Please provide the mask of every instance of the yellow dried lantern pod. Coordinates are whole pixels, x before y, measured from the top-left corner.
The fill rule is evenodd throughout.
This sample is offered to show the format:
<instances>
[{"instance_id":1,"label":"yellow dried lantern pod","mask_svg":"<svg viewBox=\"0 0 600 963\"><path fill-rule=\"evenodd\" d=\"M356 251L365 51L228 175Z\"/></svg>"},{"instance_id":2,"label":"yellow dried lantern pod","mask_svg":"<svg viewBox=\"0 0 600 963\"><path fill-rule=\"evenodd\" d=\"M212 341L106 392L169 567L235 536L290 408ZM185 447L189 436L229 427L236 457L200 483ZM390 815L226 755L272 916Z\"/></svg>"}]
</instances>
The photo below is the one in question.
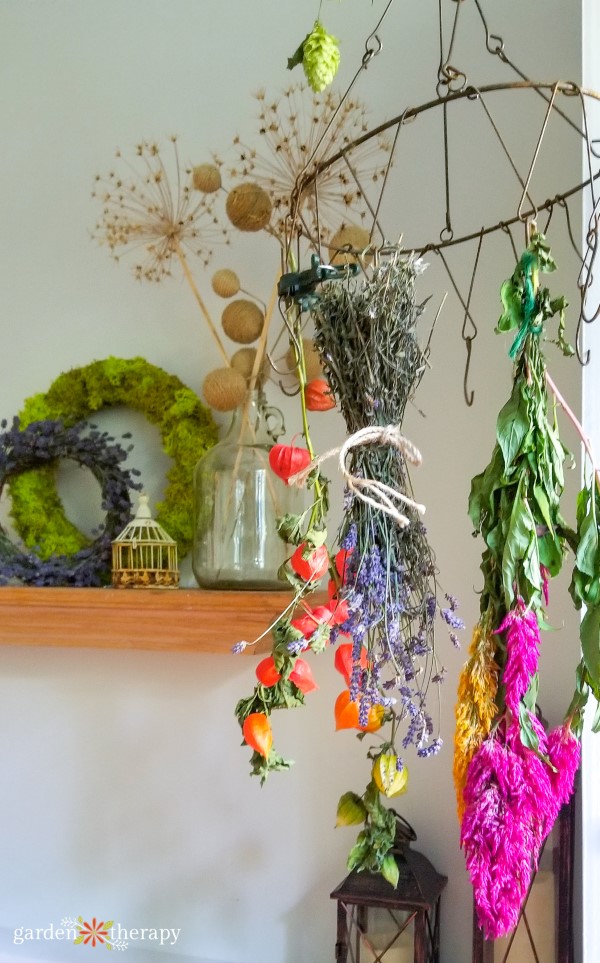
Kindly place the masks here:
<instances>
[{"instance_id":1,"label":"yellow dried lantern pod","mask_svg":"<svg viewBox=\"0 0 600 963\"><path fill-rule=\"evenodd\" d=\"M221 320L223 329L228 337L235 342L243 344L249 344L257 340L263 330L264 318L263 311L252 301L245 299L236 299L224 309Z\"/></svg>"},{"instance_id":2,"label":"yellow dried lantern pod","mask_svg":"<svg viewBox=\"0 0 600 963\"><path fill-rule=\"evenodd\" d=\"M247 391L246 379L239 371L230 367L215 369L207 374L202 385L202 393L208 405L218 411L225 412L233 410L244 401Z\"/></svg>"},{"instance_id":3,"label":"yellow dried lantern pod","mask_svg":"<svg viewBox=\"0 0 600 963\"><path fill-rule=\"evenodd\" d=\"M328 244L330 264L343 264L358 263L358 256L351 251L361 252L368 248L371 244L369 231L357 225L348 224L342 226L331 238Z\"/></svg>"},{"instance_id":4,"label":"yellow dried lantern pod","mask_svg":"<svg viewBox=\"0 0 600 963\"><path fill-rule=\"evenodd\" d=\"M211 283L213 290L217 295L223 298L229 298L235 296L239 291L241 286L239 277L233 270L224 268L217 271L212 275Z\"/></svg>"},{"instance_id":5,"label":"yellow dried lantern pod","mask_svg":"<svg viewBox=\"0 0 600 963\"><path fill-rule=\"evenodd\" d=\"M233 226L243 232L256 232L266 227L269 222L272 211L271 199L265 190L258 184L251 182L245 182L231 189L228 195L226 203L226 213Z\"/></svg>"},{"instance_id":6,"label":"yellow dried lantern pod","mask_svg":"<svg viewBox=\"0 0 600 963\"><path fill-rule=\"evenodd\" d=\"M302 338L303 351L305 363L306 378L307 382L319 378L323 378L323 369L321 357L312 339L308 338ZM291 344L285 356L286 363L289 370L297 375L295 351Z\"/></svg>"},{"instance_id":7,"label":"yellow dried lantern pod","mask_svg":"<svg viewBox=\"0 0 600 963\"><path fill-rule=\"evenodd\" d=\"M192 170L192 182L194 189L204 193L213 193L220 189L222 185L220 170L214 165L206 163L200 165L194 166Z\"/></svg>"}]
</instances>

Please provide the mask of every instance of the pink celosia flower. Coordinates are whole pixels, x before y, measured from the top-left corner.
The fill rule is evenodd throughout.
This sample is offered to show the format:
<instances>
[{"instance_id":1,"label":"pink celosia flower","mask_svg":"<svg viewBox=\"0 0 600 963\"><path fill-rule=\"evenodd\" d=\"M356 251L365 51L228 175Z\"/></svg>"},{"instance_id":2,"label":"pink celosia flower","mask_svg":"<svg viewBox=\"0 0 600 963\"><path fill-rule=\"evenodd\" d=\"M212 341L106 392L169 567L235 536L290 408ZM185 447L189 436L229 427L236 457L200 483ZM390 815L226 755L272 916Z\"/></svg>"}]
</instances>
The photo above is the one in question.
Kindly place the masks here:
<instances>
[{"instance_id":1,"label":"pink celosia flower","mask_svg":"<svg viewBox=\"0 0 600 963\"><path fill-rule=\"evenodd\" d=\"M496 939L516 927L543 841L551 828L557 811L549 775L549 769L536 754L521 744L518 729L515 725L506 743L496 735L483 742L470 763L464 795L466 806L461 829L461 844L465 851L466 863L473 885L478 921L487 939Z\"/></svg>"},{"instance_id":2,"label":"pink celosia flower","mask_svg":"<svg viewBox=\"0 0 600 963\"><path fill-rule=\"evenodd\" d=\"M506 632L507 659L502 678L506 692L506 704L513 714L518 717L520 700L527 690L538 666L540 640L538 620L535 612L526 608L522 599L519 598L515 607L507 614L496 633Z\"/></svg>"},{"instance_id":3,"label":"pink celosia flower","mask_svg":"<svg viewBox=\"0 0 600 963\"><path fill-rule=\"evenodd\" d=\"M550 779L558 808L565 804L569 799L573 791L575 778L580 762L580 743L566 723L550 732L547 738L547 753L556 772L550 772Z\"/></svg>"}]
</instances>

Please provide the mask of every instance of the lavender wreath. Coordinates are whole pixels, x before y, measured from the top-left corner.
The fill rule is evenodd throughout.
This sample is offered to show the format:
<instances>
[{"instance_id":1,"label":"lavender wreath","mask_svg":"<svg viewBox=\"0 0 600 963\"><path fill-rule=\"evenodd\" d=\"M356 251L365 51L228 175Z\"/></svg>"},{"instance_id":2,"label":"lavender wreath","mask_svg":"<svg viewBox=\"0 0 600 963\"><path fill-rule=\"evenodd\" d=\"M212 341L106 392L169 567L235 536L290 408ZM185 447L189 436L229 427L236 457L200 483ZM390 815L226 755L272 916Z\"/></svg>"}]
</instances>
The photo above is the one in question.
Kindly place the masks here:
<instances>
[{"instance_id":1,"label":"lavender wreath","mask_svg":"<svg viewBox=\"0 0 600 963\"><path fill-rule=\"evenodd\" d=\"M111 542L129 522L131 515L130 489L139 490L142 486L132 478L140 472L120 468L128 453L106 432L101 432L84 422L66 428L61 421L48 420L36 421L21 430L19 420L15 418L9 430L4 419L0 424L3 431L0 435L0 494L7 483L17 476L32 469L48 468L59 459L68 458L89 469L100 484L105 520L95 538L73 555L57 554L43 559L34 552L21 550L12 542L4 528L0 524L0 585L15 580L38 586L99 586L109 579L111 555Z\"/></svg>"}]
</instances>

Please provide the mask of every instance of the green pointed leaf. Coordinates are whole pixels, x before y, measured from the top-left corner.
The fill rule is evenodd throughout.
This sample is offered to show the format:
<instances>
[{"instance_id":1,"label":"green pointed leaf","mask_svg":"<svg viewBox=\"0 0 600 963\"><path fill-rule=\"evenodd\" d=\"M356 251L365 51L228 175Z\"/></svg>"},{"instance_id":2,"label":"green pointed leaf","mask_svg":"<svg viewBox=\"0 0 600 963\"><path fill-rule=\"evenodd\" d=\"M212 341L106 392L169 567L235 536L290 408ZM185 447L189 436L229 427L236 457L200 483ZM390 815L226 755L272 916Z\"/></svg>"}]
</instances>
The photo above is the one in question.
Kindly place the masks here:
<instances>
[{"instance_id":1,"label":"green pointed leaf","mask_svg":"<svg viewBox=\"0 0 600 963\"><path fill-rule=\"evenodd\" d=\"M496 332L506 332L520 326L523 319L521 300L521 290L515 284L511 278L502 284L501 290L500 294L504 310L498 322Z\"/></svg>"},{"instance_id":2,"label":"green pointed leaf","mask_svg":"<svg viewBox=\"0 0 600 963\"><path fill-rule=\"evenodd\" d=\"M577 568L582 572L593 577L598 571L598 550L599 546L598 529L595 516L595 512L591 512L585 518L581 527L581 532L577 551L576 560Z\"/></svg>"},{"instance_id":3,"label":"green pointed leaf","mask_svg":"<svg viewBox=\"0 0 600 963\"><path fill-rule=\"evenodd\" d=\"M513 505L502 558L502 574L506 604L509 609L514 597L514 586L518 579L517 565L527 554L531 542L536 541L534 520L527 504L520 494L522 479Z\"/></svg>"},{"instance_id":4,"label":"green pointed leaf","mask_svg":"<svg viewBox=\"0 0 600 963\"><path fill-rule=\"evenodd\" d=\"M396 888L399 878L399 868L394 856L391 854L386 855L383 861L381 871L381 875L390 883L393 888Z\"/></svg>"},{"instance_id":5,"label":"green pointed leaf","mask_svg":"<svg viewBox=\"0 0 600 963\"><path fill-rule=\"evenodd\" d=\"M308 33L307 35L292 56L288 58L287 63L287 69L291 70L297 66L302 64L304 56L304 45L306 41L310 35Z\"/></svg>"},{"instance_id":6,"label":"green pointed leaf","mask_svg":"<svg viewBox=\"0 0 600 963\"><path fill-rule=\"evenodd\" d=\"M588 609L582 620L580 628L580 634L582 653L585 666L589 674L591 683L595 686L600 687L600 607L594 606Z\"/></svg>"},{"instance_id":7,"label":"green pointed leaf","mask_svg":"<svg viewBox=\"0 0 600 963\"><path fill-rule=\"evenodd\" d=\"M513 462L520 449L529 429L529 418L526 406L521 395L519 384L515 383L510 399L501 410L498 415L496 429L498 443L502 451L504 462L504 473L508 474L513 466Z\"/></svg>"}]
</instances>

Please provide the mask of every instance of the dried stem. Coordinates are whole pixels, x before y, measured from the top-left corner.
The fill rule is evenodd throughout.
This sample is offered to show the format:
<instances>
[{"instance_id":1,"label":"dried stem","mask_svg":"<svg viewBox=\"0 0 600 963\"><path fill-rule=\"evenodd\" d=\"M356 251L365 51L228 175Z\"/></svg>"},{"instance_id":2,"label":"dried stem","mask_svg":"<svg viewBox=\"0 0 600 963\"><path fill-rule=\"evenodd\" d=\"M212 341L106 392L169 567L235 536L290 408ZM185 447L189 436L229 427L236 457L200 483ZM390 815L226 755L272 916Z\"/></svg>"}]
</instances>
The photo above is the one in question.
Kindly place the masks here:
<instances>
[{"instance_id":1,"label":"dried stem","mask_svg":"<svg viewBox=\"0 0 600 963\"><path fill-rule=\"evenodd\" d=\"M227 367L230 367L230 360L226 352L217 330L198 289L184 253L177 238L173 238L173 248L179 259L185 276L188 283L212 334L218 349Z\"/></svg>"},{"instance_id":2,"label":"dried stem","mask_svg":"<svg viewBox=\"0 0 600 963\"><path fill-rule=\"evenodd\" d=\"M563 410L573 425L587 453L595 475L598 490L600 493L600 469L595 460L593 451L589 437L585 433L581 424L572 410L562 395L547 370L545 376L548 387Z\"/></svg>"}]
</instances>

